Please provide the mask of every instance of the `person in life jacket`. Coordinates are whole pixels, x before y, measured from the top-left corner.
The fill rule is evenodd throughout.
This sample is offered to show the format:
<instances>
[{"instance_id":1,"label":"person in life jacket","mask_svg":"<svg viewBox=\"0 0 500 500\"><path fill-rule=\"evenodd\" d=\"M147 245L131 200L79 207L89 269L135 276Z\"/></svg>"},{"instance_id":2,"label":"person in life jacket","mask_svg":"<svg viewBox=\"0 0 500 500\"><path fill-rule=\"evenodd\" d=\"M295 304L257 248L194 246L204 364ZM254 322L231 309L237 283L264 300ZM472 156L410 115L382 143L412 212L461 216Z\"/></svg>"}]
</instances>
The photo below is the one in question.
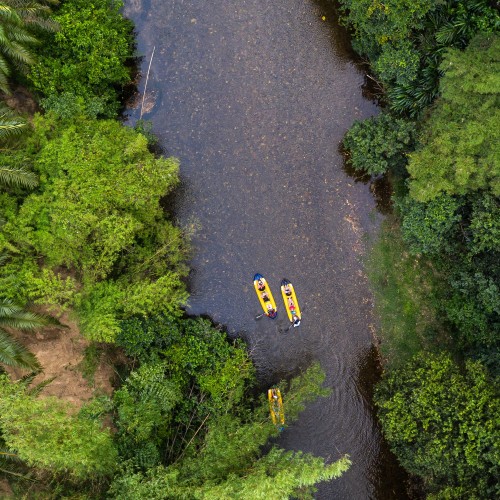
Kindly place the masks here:
<instances>
[{"instance_id":1,"label":"person in life jacket","mask_svg":"<svg viewBox=\"0 0 500 500\"><path fill-rule=\"evenodd\" d=\"M266 313L268 317L273 318L275 317L277 313L275 309L273 308L271 304L268 304L267 307L267 313Z\"/></svg>"}]
</instances>

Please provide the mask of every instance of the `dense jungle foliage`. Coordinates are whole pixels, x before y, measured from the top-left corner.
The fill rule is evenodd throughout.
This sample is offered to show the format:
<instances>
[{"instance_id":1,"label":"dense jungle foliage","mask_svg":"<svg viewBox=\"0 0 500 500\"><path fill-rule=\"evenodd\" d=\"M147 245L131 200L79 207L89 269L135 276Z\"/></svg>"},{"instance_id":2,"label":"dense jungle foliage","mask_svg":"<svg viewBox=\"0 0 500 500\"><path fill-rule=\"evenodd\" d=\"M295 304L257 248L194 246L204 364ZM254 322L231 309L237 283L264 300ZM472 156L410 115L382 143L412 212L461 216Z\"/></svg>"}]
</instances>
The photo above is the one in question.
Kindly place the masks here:
<instances>
[{"instance_id":1,"label":"dense jungle foliage","mask_svg":"<svg viewBox=\"0 0 500 500\"><path fill-rule=\"evenodd\" d=\"M120 0L4 0L0 2L0 89L7 94L21 82L35 95L43 112L23 118L3 104L0 108L0 133L2 165L0 171L0 480L8 484L14 498L147 498L164 499L285 497L312 498L316 483L341 476L351 465L346 455L332 462L303 453L281 450L272 441L282 430L270 421L268 400L256 384L254 369L245 345L203 319L185 317L188 237L171 222L162 202L178 186L178 160L154 155L146 126L130 129L116 120L124 87L130 83L134 49L131 24L122 17ZM25 330L49 324L61 326L57 319L65 311L75 318L82 334L90 340L89 355L109 344L124 357L116 368L121 378L111 397L98 395L78 409L54 397L39 397L50 380L36 385L34 378L43 365L12 336L15 329ZM324 374L315 363L293 380L275 382L281 387L287 423L292 422L310 401L329 392L322 388ZM15 381L6 373L4 366L23 368L29 374ZM35 306L41 306L53 316L32 312Z\"/></svg>"},{"instance_id":2,"label":"dense jungle foliage","mask_svg":"<svg viewBox=\"0 0 500 500\"><path fill-rule=\"evenodd\" d=\"M354 124L345 137L343 146L353 167L375 175L388 174L394 183L393 215L371 258L372 276L382 320L383 350L386 356L386 371L375 396L384 433L401 464L412 474L421 478L429 498L493 498L499 496L500 450L498 379L500 372L500 152L498 148L500 124L500 20L498 3L478 0L404 1L341 0L343 22L352 29L354 48L367 59L385 105L380 115Z\"/></svg>"}]
</instances>

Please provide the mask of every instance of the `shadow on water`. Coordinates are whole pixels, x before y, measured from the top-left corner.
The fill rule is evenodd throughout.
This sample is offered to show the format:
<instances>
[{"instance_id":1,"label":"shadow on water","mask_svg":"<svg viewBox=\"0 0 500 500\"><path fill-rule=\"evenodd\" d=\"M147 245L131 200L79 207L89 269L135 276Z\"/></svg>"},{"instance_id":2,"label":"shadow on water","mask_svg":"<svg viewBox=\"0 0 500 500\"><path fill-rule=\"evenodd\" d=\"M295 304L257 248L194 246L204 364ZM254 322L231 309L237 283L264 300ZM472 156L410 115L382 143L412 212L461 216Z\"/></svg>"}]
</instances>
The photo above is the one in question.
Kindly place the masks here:
<instances>
[{"instance_id":1,"label":"shadow on water","mask_svg":"<svg viewBox=\"0 0 500 500\"><path fill-rule=\"evenodd\" d=\"M355 64L364 75L364 82L361 87L363 97L378 104L383 104L383 90L380 84L371 74L370 66L368 60L363 58L353 50L351 41L352 39L352 34L349 29L340 23L341 15L341 8L337 0L312 0L318 10L318 17L330 27L331 37L331 45L336 57L345 61Z\"/></svg>"},{"instance_id":2,"label":"shadow on water","mask_svg":"<svg viewBox=\"0 0 500 500\"><path fill-rule=\"evenodd\" d=\"M374 479L376 490L378 493L376 498L382 500L398 500L406 498L418 499L413 493L410 493L411 484L407 473L396 461L385 440L381 440L379 450L379 458L374 462L370 475ZM359 359L358 364L357 388L374 415L376 414L376 409L373 401L374 389L377 382L379 382L382 374L382 369L379 352L375 346L371 346ZM373 424L379 428L376 417Z\"/></svg>"},{"instance_id":3,"label":"shadow on water","mask_svg":"<svg viewBox=\"0 0 500 500\"><path fill-rule=\"evenodd\" d=\"M392 202L393 187L388 175L373 176L363 171L356 170L350 166L348 161L344 155L344 163L343 168L344 172L356 182L359 182L369 186L369 189L373 196L376 204L376 208L379 213L383 215L391 214L393 210L393 200ZM341 149L341 153L344 154L343 152Z\"/></svg>"}]
</instances>

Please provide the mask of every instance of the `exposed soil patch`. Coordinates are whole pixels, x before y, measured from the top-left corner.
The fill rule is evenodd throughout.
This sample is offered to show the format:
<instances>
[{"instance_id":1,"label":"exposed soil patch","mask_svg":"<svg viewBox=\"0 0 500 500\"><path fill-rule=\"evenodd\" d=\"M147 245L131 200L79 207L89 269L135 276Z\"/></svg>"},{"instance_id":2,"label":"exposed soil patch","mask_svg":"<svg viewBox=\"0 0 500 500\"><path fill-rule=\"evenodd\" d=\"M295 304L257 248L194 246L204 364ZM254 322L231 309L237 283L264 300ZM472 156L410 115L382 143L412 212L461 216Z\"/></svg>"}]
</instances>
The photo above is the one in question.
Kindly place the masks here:
<instances>
[{"instance_id":1,"label":"exposed soil patch","mask_svg":"<svg viewBox=\"0 0 500 500\"><path fill-rule=\"evenodd\" d=\"M41 393L41 397L52 395L69 402L77 408L97 394L111 395L113 388L112 384L115 374L113 366L105 351L101 355L96 367L92 382L85 379L82 374L82 368L85 350L91 344L81 335L76 323L65 314L59 319L66 328L48 327L40 329L36 332L14 332L13 336L36 355L43 368L43 372L36 376L33 385L54 377L54 379ZM27 372L17 369L8 369L9 373L16 379L22 377Z\"/></svg>"},{"instance_id":2,"label":"exposed soil patch","mask_svg":"<svg viewBox=\"0 0 500 500\"><path fill-rule=\"evenodd\" d=\"M9 107L18 113L22 115L26 115L32 117L36 112L41 111L35 100L33 96L28 90L21 86L17 86L13 91L11 95L1 94L1 100L5 102Z\"/></svg>"}]
</instances>

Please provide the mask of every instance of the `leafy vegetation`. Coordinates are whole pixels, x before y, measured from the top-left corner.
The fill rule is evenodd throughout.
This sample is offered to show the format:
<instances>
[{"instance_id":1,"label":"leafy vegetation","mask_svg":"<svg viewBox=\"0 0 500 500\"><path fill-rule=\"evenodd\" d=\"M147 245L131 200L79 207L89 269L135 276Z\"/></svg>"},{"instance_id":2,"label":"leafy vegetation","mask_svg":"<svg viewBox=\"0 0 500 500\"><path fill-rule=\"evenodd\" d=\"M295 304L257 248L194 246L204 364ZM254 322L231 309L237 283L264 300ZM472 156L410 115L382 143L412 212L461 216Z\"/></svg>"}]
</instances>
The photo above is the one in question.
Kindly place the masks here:
<instances>
[{"instance_id":1,"label":"leafy vegetation","mask_svg":"<svg viewBox=\"0 0 500 500\"><path fill-rule=\"evenodd\" d=\"M24 160L29 151L29 160L40 177L40 189L26 197L20 208L9 213L3 229L5 237L18 250L2 271L5 290L12 290L20 301L32 300L64 306L71 305L77 308L83 329L93 341L110 341L117 334L119 318L156 312L175 313L187 297L181 278L185 271L182 262L185 255L185 246L180 232L164 216L159 202L177 183L178 163L173 159L156 158L150 153L144 136L113 121L80 118L78 126L57 121L53 116L35 118L35 128L20 154ZM45 266L39 270L35 260L43 254Z\"/></svg>"},{"instance_id":2,"label":"leafy vegetation","mask_svg":"<svg viewBox=\"0 0 500 500\"><path fill-rule=\"evenodd\" d=\"M371 67L385 92L386 109L378 118L356 123L343 140L352 164L372 174L387 173L394 181L395 221L375 245L369 265L382 325L382 350L386 357L386 371L377 396L382 427L396 456L409 472L424 479L424 487L430 498L491 498L499 495L492 486L498 451L492 443L481 449L482 444L498 441L498 430L491 422L498 417L498 394L492 389L500 368L500 311L499 220L500 204L498 182L500 160L498 150L500 123L499 107L498 10L492 3L470 0L416 1L411 6L401 2L343 1L345 22L354 29L354 47L370 59ZM456 365L449 355L430 354L440 350L451 351L460 364ZM407 129L413 131L412 141L394 132Z\"/></svg>"},{"instance_id":3,"label":"leafy vegetation","mask_svg":"<svg viewBox=\"0 0 500 500\"><path fill-rule=\"evenodd\" d=\"M119 107L119 93L124 85L130 81L130 71L126 64L131 59L132 45L132 25L119 13L123 2L111 0L65 0L54 17L60 28L56 33L44 40L45 48L37 64L32 67L29 77L35 89L45 98L42 103L46 109L55 111L60 117L67 118L83 113L91 117L102 116L115 117Z\"/></svg>"},{"instance_id":4,"label":"leafy vegetation","mask_svg":"<svg viewBox=\"0 0 500 500\"><path fill-rule=\"evenodd\" d=\"M348 160L355 170L362 170L374 175L384 174L389 171L398 172L402 171L407 163L407 154L413 150L416 132L414 124L405 120L394 118L384 112L374 117L361 121L356 121L346 134L343 141L343 146L348 152Z\"/></svg>"},{"instance_id":5,"label":"leafy vegetation","mask_svg":"<svg viewBox=\"0 0 500 500\"><path fill-rule=\"evenodd\" d=\"M12 383L6 375L0 375L0 431L8 449L29 465L48 472L55 476L59 474L72 476L83 479L89 475L96 477L108 474L115 468L117 454L109 431L101 429L97 422L68 415L68 407L55 398L36 399L24 382Z\"/></svg>"},{"instance_id":6,"label":"leafy vegetation","mask_svg":"<svg viewBox=\"0 0 500 500\"><path fill-rule=\"evenodd\" d=\"M139 498L145 495L158 499L179 498L254 498L269 494L310 498L316 482L339 477L351 464L346 456L327 466L324 460L300 453L286 452L267 442L279 432L269 418L267 399L261 397L259 403L253 402L249 389L253 383L253 367L242 342L228 343L225 334L203 319L171 320L162 316L148 320L131 320L124 322L123 334L117 338L131 355L139 355L144 362L139 369L132 372L123 387L115 393L119 448L124 461L124 471L116 477L110 489L111 498ZM287 421L292 421L304 407L304 403L328 392L320 387L325 375L317 364L290 383L289 390L284 393L284 404ZM139 337L135 334L140 328L147 334ZM133 341L137 337L143 340L139 345ZM283 381L280 387L289 386Z\"/></svg>"},{"instance_id":7,"label":"leafy vegetation","mask_svg":"<svg viewBox=\"0 0 500 500\"><path fill-rule=\"evenodd\" d=\"M37 35L43 31L54 32L58 26L50 17L50 6L58 4L58 0L1 0L0 6L0 89L7 94L11 92L9 80L14 71L22 73L26 73L29 67L35 63L33 48L39 41Z\"/></svg>"},{"instance_id":8,"label":"leafy vegetation","mask_svg":"<svg viewBox=\"0 0 500 500\"><path fill-rule=\"evenodd\" d=\"M467 361L464 373L448 355L434 355L425 354L417 357L400 370L389 374L377 389L376 398L380 417L387 439L404 467L412 473L423 477L434 498L496 498L499 494L498 479L500 459L499 437L500 401L483 367L477 362Z\"/></svg>"}]
</instances>

